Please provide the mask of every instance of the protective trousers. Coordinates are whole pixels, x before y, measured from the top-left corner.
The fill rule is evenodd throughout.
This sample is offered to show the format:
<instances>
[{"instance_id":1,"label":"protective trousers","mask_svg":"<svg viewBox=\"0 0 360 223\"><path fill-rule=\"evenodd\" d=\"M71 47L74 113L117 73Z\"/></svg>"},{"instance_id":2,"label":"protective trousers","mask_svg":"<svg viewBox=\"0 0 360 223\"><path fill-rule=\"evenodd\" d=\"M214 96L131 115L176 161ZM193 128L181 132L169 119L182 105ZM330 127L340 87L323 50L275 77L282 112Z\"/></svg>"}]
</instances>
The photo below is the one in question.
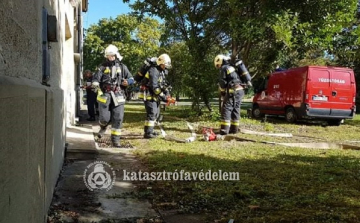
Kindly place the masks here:
<instances>
[{"instance_id":1,"label":"protective trousers","mask_svg":"<svg viewBox=\"0 0 360 223\"><path fill-rule=\"evenodd\" d=\"M96 93L90 90L87 90L87 101L88 115L91 117L95 117L95 113L96 99L96 95L97 97Z\"/></svg>"},{"instance_id":2,"label":"protective trousers","mask_svg":"<svg viewBox=\"0 0 360 223\"><path fill-rule=\"evenodd\" d=\"M234 134L238 132L240 116L241 102L242 99L244 95L244 91L241 89L236 91L232 94L227 93L225 97L224 96L224 100L221 113L221 127L220 134L225 135L230 133Z\"/></svg>"},{"instance_id":3,"label":"protective trousers","mask_svg":"<svg viewBox=\"0 0 360 223\"><path fill-rule=\"evenodd\" d=\"M110 122L111 120L111 140L113 144L120 144L120 141L121 129L124 116L124 103L119 104L121 105L115 106L110 94L108 93L104 93L107 98L107 99L106 103L99 103L99 122L101 129L106 129Z\"/></svg>"},{"instance_id":4,"label":"protective trousers","mask_svg":"<svg viewBox=\"0 0 360 223\"><path fill-rule=\"evenodd\" d=\"M144 136L147 137L147 136L151 139L154 134L154 129L155 123L158 118L160 114L160 102L153 100L146 100L148 101L144 101L144 103L146 111L146 119L144 127Z\"/></svg>"}]
</instances>

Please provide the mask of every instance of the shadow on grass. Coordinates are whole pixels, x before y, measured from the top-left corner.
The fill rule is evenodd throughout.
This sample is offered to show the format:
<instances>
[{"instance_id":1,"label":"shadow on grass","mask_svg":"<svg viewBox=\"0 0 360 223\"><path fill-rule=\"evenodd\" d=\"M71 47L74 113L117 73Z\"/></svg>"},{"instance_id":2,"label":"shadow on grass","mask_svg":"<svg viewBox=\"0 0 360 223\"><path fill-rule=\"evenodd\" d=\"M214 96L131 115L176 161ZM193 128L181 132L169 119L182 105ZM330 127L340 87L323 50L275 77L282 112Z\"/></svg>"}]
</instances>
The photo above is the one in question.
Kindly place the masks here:
<instances>
[{"instance_id":1,"label":"shadow on grass","mask_svg":"<svg viewBox=\"0 0 360 223\"><path fill-rule=\"evenodd\" d=\"M284 116L274 116L276 115L270 116L270 115L265 118L262 118L261 120L262 122L266 122L274 124L279 124L292 125L296 124L298 125L315 126L326 126L325 121L317 120L299 120L294 123L290 123L286 121Z\"/></svg>"},{"instance_id":2,"label":"shadow on grass","mask_svg":"<svg viewBox=\"0 0 360 223\"><path fill-rule=\"evenodd\" d=\"M183 128L182 129L180 128L172 127L168 127L165 125L163 125L164 132L165 131L173 131L180 132L189 133L190 135L191 131L191 130Z\"/></svg>"},{"instance_id":3,"label":"shadow on grass","mask_svg":"<svg viewBox=\"0 0 360 223\"><path fill-rule=\"evenodd\" d=\"M178 148L174 143L164 142L159 138L149 143L156 147L168 147L167 151L160 149L142 148L150 151L141 157L150 171L202 171L206 173L210 168L213 172L219 170L231 172L239 172L239 181L147 181L139 192L146 198L153 201L155 208L163 209L165 207L157 205L167 203L176 205L166 208L177 209L184 213L201 213L208 216L209 221L222 218L227 219L233 218L238 222L360 222L360 188L359 184L360 176L360 155L354 151L332 150L299 150L296 154L294 149L283 149L279 153L279 147L263 146L254 148L253 144L242 144L234 149L226 148L227 142L211 144L225 149L222 153L230 151L227 157L223 155L211 154L212 150L203 153L210 155L200 154L199 150L203 151L210 145L204 142L196 142L188 144L182 148ZM146 115L143 105L131 105L126 108L125 123L129 123L132 128L142 128ZM192 116L190 106L179 106L167 109L163 114L166 121L168 117L188 118ZM269 117L267 122L280 125L288 123L281 117ZM165 130L188 132L187 128L182 129L172 126L167 129L165 125ZM347 120L344 125L360 125L360 120ZM319 122L300 122L299 125L320 126ZM241 115L246 115L246 110L242 109Z\"/></svg>"},{"instance_id":4,"label":"shadow on grass","mask_svg":"<svg viewBox=\"0 0 360 223\"><path fill-rule=\"evenodd\" d=\"M127 105L126 109L125 107L124 122L125 128L129 128L134 129L134 128L143 129L144 127L144 123L146 119L146 114L145 109L143 105ZM189 131L186 127L185 121L184 124L184 129L179 128L171 127L168 128L166 122L171 122L177 120L172 120L172 117L181 117L183 113L184 115L189 110L178 108L172 108L170 111L170 109L166 111L161 111L160 113L163 117L163 122L162 124L165 130L165 131L172 130L182 132L189 132ZM155 128L158 129L157 125ZM125 126L128 125L127 127Z\"/></svg>"},{"instance_id":5,"label":"shadow on grass","mask_svg":"<svg viewBox=\"0 0 360 223\"><path fill-rule=\"evenodd\" d=\"M190 154L169 150L167 151L152 151L146 155L149 171L171 171L179 173L183 170L191 172L198 171L205 174L210 170L214 172L239 172L239 180L233 181L202 181L198 180L184 181L150 181L151 191L146 198L154 200L154 205L169 202L177 203L175 208L187 213L207 213L210 222L223 218L228 219L233 218L237 222L360 222L360 193L359 189L360 171L359 157L336 155L324 155L326 152L310 156L278 154L279 155L268 156L264 153L259 157L253 159L245 157L251 153L253 157L256 152L248 150L241 159L234 161L216 158L200 154Z\"/></svg>"},{"instance_id":6,"label":"shadow on grass","mask_svg":"<svg viewBox=\"0 0 360 223\"><path fill-rule=\"evenodd\" d=\"M360 120L345 120L345 124L353 126L360 126Z\"/></svg>"},{"instance_id":7,"label":"shadow on grass","mask_svg":"<svg viewBox=\"0 0 360 223\"><path fill-rule=\"evenodd\" d=\"M254 120L258 120L262 122L266 122L274 124L297 125L316 126L320 126L324 127L329 126L326 120L320 120L322 119L317 120L305 119L298 120L294 123L290 123L286 121L284 116L270 115L269 114L266 118L256 119ZM349 119L351 120L345 120L345 121L342 125L360 126L360 120L353 120Z\"/></svg>"}]
</instances>

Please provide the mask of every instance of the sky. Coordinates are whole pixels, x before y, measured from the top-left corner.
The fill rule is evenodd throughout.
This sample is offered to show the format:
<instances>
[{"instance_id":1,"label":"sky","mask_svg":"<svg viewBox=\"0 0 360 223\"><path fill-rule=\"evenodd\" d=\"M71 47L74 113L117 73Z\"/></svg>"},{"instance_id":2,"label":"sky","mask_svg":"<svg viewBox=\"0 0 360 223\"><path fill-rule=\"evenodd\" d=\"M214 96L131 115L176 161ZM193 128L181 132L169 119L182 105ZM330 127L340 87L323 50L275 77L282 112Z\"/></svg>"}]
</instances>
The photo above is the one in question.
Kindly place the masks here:
<instances>
[{"instance_id":1,"label":"sky","mask_svg":"<svg viewBox=\"0 0 360 223\"><path fill-rule=\"evenodd\" d=\"M87 29L90 25L95 24L97 24L100 19L105 18L111 18L109 17L115 18L117 15L124 14L131 12L131 10L128 3L123 3L123 1L121 0L88 0L88 11L85 13L83 13L83 24L85 29Z\"/></svg>"}]
</instances>

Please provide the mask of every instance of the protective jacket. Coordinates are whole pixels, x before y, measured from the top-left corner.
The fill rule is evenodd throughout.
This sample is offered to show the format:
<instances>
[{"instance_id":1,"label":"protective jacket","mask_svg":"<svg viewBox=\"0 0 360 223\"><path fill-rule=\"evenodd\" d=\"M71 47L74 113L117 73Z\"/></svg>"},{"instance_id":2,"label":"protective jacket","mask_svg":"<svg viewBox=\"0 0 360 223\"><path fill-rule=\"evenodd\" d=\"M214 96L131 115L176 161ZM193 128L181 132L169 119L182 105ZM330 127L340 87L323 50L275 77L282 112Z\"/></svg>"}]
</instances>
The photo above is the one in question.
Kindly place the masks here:
<instances>
[{"instance_id":1,"label":"protective jacket","mask_svg":"<svg viewBox=\"0 0 360 223\"><path fill-rule=\"evenodd\" d=\"M163 70L158 66L152 66L145 75L145 79L141 88L141 91L140 98L144 98L144 100L151 100L158 101L159 99L164 100L167 93L167 87L166 76L167 70Z\"/></svg>"},{"instance_id":2,"label":"protective jacket","mask_svg":"<svg viewBox=\"0 0 360 223\"><path fill-rule=\"evenodd\" d=\"M93 92L94 93L92 89L92 86L91 85L93 77L86 77L84 80L85 86L86 86L85 88L87 93Z\"/></svg>"},{"instance_id":3,"label":"protective jacket","mask_svg":"<svg viewBox=\"0 0 360 223\"><path fill-rule=\"evenodd\" d=\"M95 74L93 78L93 82L97 82L100 84L100 88L103 92L107 92L111 91L116 92L122 95L125 95L124 91L126 87L120 84L124 81L123 80L127 79L129 85L133 84L134 80L126 65L117 60L113 61L107 61L102 64L101 65L98 70Z\"/></svg>"},{"instance_id":4,"label":"protective jacket","mask_svg":"<svg viewBox=\"0 0 360 223\"><path fill-rule=\"evenodd\" d=\"M223 64L220 70L219 79L219 87L221 92L230 94L237 90L242 89L241 85L241 81L234 67L228 64Z\"/></svg>"}]
</instances>

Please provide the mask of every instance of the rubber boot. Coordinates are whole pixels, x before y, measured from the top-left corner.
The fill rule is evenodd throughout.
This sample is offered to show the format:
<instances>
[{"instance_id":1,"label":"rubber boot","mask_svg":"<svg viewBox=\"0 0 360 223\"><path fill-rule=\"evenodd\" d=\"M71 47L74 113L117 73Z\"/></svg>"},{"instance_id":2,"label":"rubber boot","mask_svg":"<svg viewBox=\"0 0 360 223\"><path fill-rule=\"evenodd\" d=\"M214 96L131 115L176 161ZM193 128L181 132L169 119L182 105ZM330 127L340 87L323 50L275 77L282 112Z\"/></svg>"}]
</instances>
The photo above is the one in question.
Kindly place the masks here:
<instances>
[{"instance_id":1,"label":"rubber boot","mask_svg":"<svg viewBox=\"0 0 360 223\"><path fill-rule=\"evenodd\" d=\"M226 125L221 125L220 134L221 135L226 135L230 132L229 131L230 126Z\"/></svg>"},{"instance_id":2,"label":"rubber boot","mask_svg":"<svg viewBox=\"0 0 360 223\"><path fill-rule=\"evenodd\" d=\"M112 146L115 147L121 147L120 141L120 137L121 136L111 135Z\"/></svg>"},{"instance_id":3,"label":"rubber boot","mask_svg":"<svg viewBox=\"0 0 360 223\"><path fill-rule=\"evenodd\" d=\"M100 129L97 135L99 137L97 138L102 138L106 131L106 126L100 126Z\"/></svg>"},{"instance_id":4,"label":"rubber boot","mask_svg":"<svg viewBox=\"0 0 360 223\"><path fill-rule=\"evenodd\" d=\"M230 134L234 134L238 133L239 129L237 125L231 125L230 128L229 132Z\"/></svg>"},{"instance_id":5,"label":"rubber boot","mask_svg":"<svg viewBox=\"0 0 360 223\"><path fill-rule=\"evenodd\" d=\"M144 138L148 139L152 138L156 138L158 136L155 132L154 134L154 127L152 126L145 126L144 129Z\"/></svg>"}]
</instances>

